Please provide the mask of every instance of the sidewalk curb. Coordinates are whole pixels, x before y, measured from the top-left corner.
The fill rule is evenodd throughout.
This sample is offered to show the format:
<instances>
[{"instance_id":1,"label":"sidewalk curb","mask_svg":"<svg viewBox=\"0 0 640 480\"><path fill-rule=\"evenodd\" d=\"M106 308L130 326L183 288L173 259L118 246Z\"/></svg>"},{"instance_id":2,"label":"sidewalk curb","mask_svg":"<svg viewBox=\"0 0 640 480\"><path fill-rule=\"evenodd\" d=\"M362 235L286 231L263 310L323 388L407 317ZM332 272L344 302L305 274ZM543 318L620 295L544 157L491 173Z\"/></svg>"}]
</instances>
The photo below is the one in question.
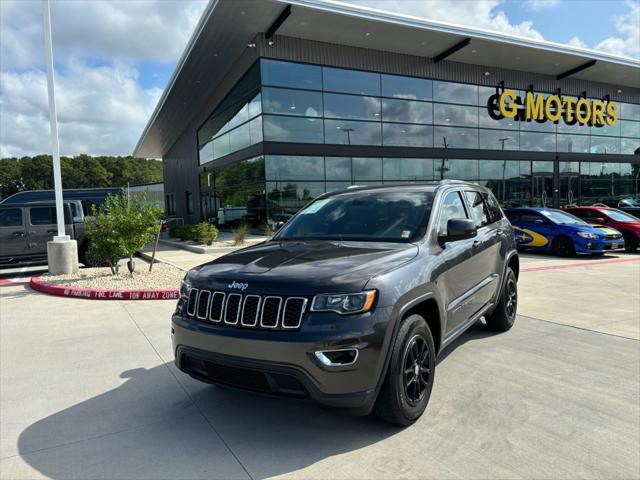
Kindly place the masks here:
<instances>
[{"instance_id":1,"label":"sidewalk curb","mask_svg":"<svg viewBox=\"0 0 640 480\"><path fill-rule=\"evenodd\" d=\"M184 250L200 254L224 254L229 253L261 243L263 241L258 241L254 242L250 241L241 246L213 247L206 247L187 244L182 242L164 239L161 238L158 243L175 248Z\"/></svg>"},{"instance_id":2,"label":"sidewalk curb","mask_svg":"<svg viewBox=\"0 0 640 480\"><path fill-rule=\"evenodd\" d=\"M173 263L165 260L161 260L157 257L153 260L154 264L159 263L163 263L174 267L182 271L188 271L189 269L183 267ZM152 259L152 255L146 252L141 251L137 251L137 255L143 259L151 263Z\"/></svg>"},{"instance_id":3,"label":"sidewalk curb","mask_svg":"<svg viewBox=\"0 0 640 480\"><path fill-rule=\"evenodd\" d=\"M78 287L72 287L68 285L59 285L47 284L43 282L40 276L33 276L30 281L29 284L32 289L47 294L66 297L99 300L175 300L179 298L179 289L150 290L112 290Z\"/></svg>"}]
</instances>

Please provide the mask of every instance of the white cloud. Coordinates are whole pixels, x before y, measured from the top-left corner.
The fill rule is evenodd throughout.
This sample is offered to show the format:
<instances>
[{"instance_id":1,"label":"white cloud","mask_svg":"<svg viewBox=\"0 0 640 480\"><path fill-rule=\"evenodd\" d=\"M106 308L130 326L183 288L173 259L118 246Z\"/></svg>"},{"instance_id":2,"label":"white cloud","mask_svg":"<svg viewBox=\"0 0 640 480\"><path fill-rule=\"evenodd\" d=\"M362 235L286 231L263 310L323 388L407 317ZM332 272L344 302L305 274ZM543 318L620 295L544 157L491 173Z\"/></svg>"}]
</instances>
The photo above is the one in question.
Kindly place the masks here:
<instances>
[{"instance_id":1,"label":"white cloud","mask_svg":"<svg viewBox=\"0 0 640 480\"><path fill-rule=\"evenodd\" d=\"M526 21L515 24L511 22L503 11L497 9L502 2L498 0L402 0L344 0L348 3L400 14L409 15L416 17L485 29L536 40L543 40L542 35L533 28L532 22Z\"/></svg>"},{"instance_id":2,"label":"white cloud","mask_svg":"<svg viewBox=\"0 0 640 480\"><path fill-rule=\"evenodd\" d=\"M158 87L145 88L140 85L138 66L143 62L153 62L171 65L177 61L206 4L204 0L156 0L111 2L94 0L82 2L57 0L52 2L52 24L61 153L66 156L81 153L130 155L161 93ZM41 0L0 1L0 157L39 154L50 150L47 93L44 60Z\"/></svg>"},{"instance_id":3,"label":"white cloud","mask_svg":"<svg viewBox=\"0 0 640 480\"><path fill-rule=\"evenodd\" d=\"M545 9L554 8L560 4L560 0L530 0L526 3L529 9L537 11Z\"/></svg>"},{"instance_id":4,"label":"white cloud","mask_svg":"<svg viewBox=\"0 0 640 480\"><path fill-rule=\"evenodd\" d=\"M626 56L640 60L640 2L627 1L626 3L629 10L626 14L614 18L613 22L618 35L609 37L597 44L594 49L621 56Z\"/></svg>"},{"instance_id":5,"label":"white cloud","mask_svg":"<svg viewBox=\"0 0 640 480\"><path fill-rule=\"evenodd\" d=\"M574 36L566 43L571 46L583 48L587 48L587 44L578 37Z\"/></svg>"}]
</instances>

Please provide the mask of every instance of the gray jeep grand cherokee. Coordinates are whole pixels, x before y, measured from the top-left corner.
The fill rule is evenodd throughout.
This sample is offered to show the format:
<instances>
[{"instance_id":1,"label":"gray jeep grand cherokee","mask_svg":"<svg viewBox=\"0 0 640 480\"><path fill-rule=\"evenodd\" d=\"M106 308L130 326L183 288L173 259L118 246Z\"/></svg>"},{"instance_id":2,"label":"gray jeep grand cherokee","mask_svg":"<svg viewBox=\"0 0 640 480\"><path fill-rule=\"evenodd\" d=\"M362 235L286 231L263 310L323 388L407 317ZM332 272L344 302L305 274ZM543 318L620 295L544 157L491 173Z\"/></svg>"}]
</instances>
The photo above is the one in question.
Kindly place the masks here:
<instances>
[{"instance_id":1,"label":"gray jeep grand cherokee","mask_svg":"<svg viewBox=\"0 0 640 480\"><path fill-rule=\"evenodd\" d=\"M385 420L402 425L413 424L425 410L433 387L437 353L483 316L488 327L501 332L510 329L516 319L518 262L512 228L490 191L470 183L445 181L432 184L356 188L325 194L302 209L267 242L232 253L193 269L186 275L171 326L176 363L181 370L199 380L268 393L311 398L324 405L345 408L361 415L372 411Z\"/></svg>"}]
</instances>

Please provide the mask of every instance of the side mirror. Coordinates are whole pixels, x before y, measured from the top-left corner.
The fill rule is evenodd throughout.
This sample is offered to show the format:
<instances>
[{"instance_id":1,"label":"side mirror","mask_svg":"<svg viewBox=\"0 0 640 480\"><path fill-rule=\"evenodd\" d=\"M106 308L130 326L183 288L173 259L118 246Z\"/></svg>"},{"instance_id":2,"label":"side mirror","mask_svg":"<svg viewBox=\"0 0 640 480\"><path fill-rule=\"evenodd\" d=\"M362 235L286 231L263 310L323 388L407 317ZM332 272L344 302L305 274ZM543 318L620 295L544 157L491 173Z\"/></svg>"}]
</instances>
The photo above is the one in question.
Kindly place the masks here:
<instances>
[{"instance_id":1,"label":"side mirror","mask_svg":"<svg viewBox=\"0 0 640 480\"><path fill-rule=\"evenodd\" d=\"M474 221L467 219L450 219L447 223L447 234L438 237L438 241L442 246L446 243L467 239L475 237L477 233L477 229Z\"/></svg>"},{"instance_id":2,"label":"side mirror","mask_svg":"<svg viewBox=\"0 0 640 480\"><path fill-rule=\"evenodd\" d=\"M282 221L279 221L274 223L273 228L274 233L278 231L284 226L286 222Z\"/></svg>"}]
</instances>

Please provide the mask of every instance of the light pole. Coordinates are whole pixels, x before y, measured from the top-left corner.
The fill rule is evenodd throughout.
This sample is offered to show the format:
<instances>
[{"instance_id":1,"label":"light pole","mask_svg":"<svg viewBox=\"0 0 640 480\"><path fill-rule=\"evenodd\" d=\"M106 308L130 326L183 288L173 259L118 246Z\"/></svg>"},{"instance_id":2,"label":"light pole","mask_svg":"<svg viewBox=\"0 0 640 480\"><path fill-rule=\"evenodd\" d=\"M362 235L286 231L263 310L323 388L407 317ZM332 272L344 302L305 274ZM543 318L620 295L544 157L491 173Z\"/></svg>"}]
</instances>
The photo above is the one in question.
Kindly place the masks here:
<instances>
[{"instance_id":1,"label":"light pole","mask_svg":"<svg viewBox=\"0 0 640 480\"><path fill-rule=\"evenodd\" d=\"M48 269L50 274L55 275L75 273L78 269L77 243L65 234L64 212L61 179L61 172L56 108L54 84L54 74L51 27L50 0L43 0L44 37L47 66L47 78L52 150L57 226L57 234L52 241L47 242Z\"/></svg>"},{"instance_id":2,"label":"light pole","mask_svg":"<svg viewBox=\"0 0 640 480\"><path fill-rule=\"evenodd\" d=\"M502 203L504 204L505 200L506 192L505 194L506 186L505 178L506 168L506 161L508 160L503 160L502 171ZM499 138L498 140L501 144L501 150L504 151L505 147L505 142L511 139L509 138L511 137L505 137L503 138Z\"/></svg>"},{"instance_id":3,"label":"light pole","mask_svg":"<svg viewBox=\"0 0 640 480\"><path fill-rule=\"evenodd\" d=\"M342 131L345 132L346 132L347 136L348 143L349 145L351 144L350 135L351 132L355 131L355 129L348 127L346 128L342 128Z\"/></svg>"}]
</instances>

